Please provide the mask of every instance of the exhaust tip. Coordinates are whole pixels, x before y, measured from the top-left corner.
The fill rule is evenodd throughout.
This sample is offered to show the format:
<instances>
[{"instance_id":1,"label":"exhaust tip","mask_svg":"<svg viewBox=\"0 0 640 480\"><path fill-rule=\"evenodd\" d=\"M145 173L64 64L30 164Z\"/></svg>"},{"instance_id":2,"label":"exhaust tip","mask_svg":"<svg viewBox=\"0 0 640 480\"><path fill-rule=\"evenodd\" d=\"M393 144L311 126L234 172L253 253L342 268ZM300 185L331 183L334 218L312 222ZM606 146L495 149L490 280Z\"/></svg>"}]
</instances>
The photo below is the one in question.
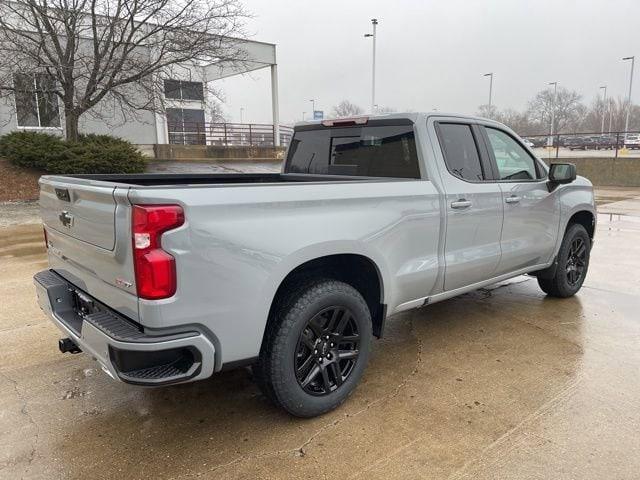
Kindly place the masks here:
<instances>
[{"instance_id":1,"label":"exhaust tip","mask_svg":"<svg viewBox=\"0 0 640 480\"><path fill-rule=\"evenodd\" d=\"M63 338L59 340L58 344L60 352L64 353L68 353L75 354L83 352L72 339L68 338Z\"/></svg>"}]
</instances>

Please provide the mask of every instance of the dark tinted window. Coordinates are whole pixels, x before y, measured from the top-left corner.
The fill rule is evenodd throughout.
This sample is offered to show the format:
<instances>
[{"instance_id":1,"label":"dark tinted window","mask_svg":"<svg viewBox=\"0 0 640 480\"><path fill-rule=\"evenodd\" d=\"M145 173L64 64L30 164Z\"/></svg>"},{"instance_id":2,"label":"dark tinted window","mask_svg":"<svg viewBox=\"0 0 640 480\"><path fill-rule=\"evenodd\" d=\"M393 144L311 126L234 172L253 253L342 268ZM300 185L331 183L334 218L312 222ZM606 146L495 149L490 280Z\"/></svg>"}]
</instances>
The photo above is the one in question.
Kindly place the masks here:
<instances>
[{"instance_id":1,"label":"dark tinted window","mask_svg":"<svg viewBox=\"0 0 640 480\"><path fill-rule=\"evenodd\" d=\"M166 110L168 131L169 135L169 143L174 144L205 144L206 135L204 111L197 109L185 109L167 108Z\"/></svg>"},{"instance_id":2,"label":"dark tinted window","mask_svg":"<svg viewBox=\"0 0 640 480\"><path fill-rule=\"evenodd\" d=\"M413 129L412 125L392 125L339 128L325 128L295 132L288 154L288 172L318 174L408 178L419 178L420 176Z\"/></svg>"},{"instance_id":3,"label":"dark tinted window","mask_svg":"<svg viewBox=\"0 0 640 480\"><path fill-rule=\"evenodd\" d=\"M181 99L180 82L176 80L164 80L164 84L165 96L166 98L175 99Z\"/></svg>"},{"instance_id":4,"label":"dark tinted window","mask_svg":"<svg viewBox=\"0 0 640 480\"><path fill-rule=\"evenodd\" d=\"M484 180L484 176L475 140L470 126L465 124L449 124L439 123L439 139L444 155L446 164L449 171L454 175L465 180L474 181Z\"/></svg>"},{"instance_id":5,"label":"dark tinted window","mask_svg":"<svg viewBox=\"0 0 640 480\"><path fill-rule=\"evenodd\" d=\"M182 98L186 100L203 100L203 86L202 82L182 82Z\"/></svg>"},{"instance_id":6,"label":"dark tinted window","mask_svg":"<svg viewBox=\"0 0 640 480\"><path fill-rule=\"evenodd\" d=\"M193 82L174 80L164 80L165 98L173 99L194 100L204 100L203 87L203 82Z\"/></svg>"},{"instance_id":7,"label":"dark tinted window","mask_svg":"<svg viewBox=\"0 0 640 480\"><path fill-rule=\"evenodd\" d=\"M26 74L14 74L15 100L18 126L51 127L60 127L60 118L58 106L58 99L55 93L56 82L54 78L46 74L38 74L34 75Z\"/></svg>"}]
</instances>

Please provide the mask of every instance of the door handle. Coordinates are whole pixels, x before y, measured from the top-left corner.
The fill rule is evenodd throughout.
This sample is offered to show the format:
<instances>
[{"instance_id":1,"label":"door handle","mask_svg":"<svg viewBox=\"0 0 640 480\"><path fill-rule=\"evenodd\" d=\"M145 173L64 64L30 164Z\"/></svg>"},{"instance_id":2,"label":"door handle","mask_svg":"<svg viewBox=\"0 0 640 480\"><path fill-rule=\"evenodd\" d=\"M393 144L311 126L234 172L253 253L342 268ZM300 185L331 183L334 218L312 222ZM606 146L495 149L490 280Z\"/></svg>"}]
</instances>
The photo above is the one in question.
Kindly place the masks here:
<instances>
[{"instance_id":1,"label":"door handle","mask_svg":"<svg viewBox=\"0 0 640 480\"><path fill-rule=\"evenodd\" d=\"M471 201L468 201L464 199L460 199L457 201L455 201L451 203L451 208L456 209L464 209L469 207L472 205Z\"/></svg>"},{"instance_id":2,"label":"door handle","mask_svg":"<svg viewBox=\"0 0 640 480\"><path fill-rule=\"evenodd\" d=\"M515 204L520 202L521 198L521 197L513 195L514 196L507 197L505 200L506 203L511 204Z\"/></svg>"}]
</instances>

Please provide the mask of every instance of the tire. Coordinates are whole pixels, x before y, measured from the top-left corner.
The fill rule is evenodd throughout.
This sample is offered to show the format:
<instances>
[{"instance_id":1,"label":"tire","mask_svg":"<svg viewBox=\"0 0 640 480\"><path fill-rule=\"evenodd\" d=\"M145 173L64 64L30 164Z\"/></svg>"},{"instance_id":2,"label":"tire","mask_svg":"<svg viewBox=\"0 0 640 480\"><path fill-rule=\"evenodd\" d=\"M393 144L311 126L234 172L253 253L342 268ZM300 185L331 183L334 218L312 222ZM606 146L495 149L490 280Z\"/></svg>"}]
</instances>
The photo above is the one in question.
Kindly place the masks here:
<instances>
[{"instance_id":1,"label":"tire","mask_svg":"<svg viewBox=\"0 0 640 480\"><path fill-rule=\"evenodd\" d=\"M564 236L557 258L557 266L554 275L548 278L538 277L538 283L541 289L549 296L561 298L566 298L575 295L581 288L587 274L589 262L591 246L591 240L585 228L579 224L571 224L568 228Z\"/></svg>"},{"instance_id":2,"label":"tire","mask_svg":"<svg viewBox=\"0 0 640 480\"><path fill-rule=\"evenodd\" d=\"M346 400L356 387L367 365L372 341L372 323L369 308L360 293L350 285L336 280L317 279L309 282L304 286L285 295L276 307L270 320L258 362L254 369L256 379L263 392L271 401L291 414L300 417L313 417L334 409Z\"/></svg>"}]
</instances>

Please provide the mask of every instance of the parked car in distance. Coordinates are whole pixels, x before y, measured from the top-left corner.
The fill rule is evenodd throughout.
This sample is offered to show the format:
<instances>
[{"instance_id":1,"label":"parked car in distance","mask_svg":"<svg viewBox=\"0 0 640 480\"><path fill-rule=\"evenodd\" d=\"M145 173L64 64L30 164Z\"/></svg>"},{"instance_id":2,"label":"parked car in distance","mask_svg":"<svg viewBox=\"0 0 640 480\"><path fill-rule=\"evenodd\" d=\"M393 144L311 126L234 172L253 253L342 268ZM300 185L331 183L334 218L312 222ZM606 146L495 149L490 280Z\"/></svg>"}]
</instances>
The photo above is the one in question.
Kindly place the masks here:
<instances>
[{"instance_id":1,"label":"parked car in distance","mask_svg":"<svg viewBox=\"0 0 640 480\"><path fill-rule=\"evenodd\" d=\"M534 156L511 129L486 119L438 113L399 114L297 123L281 174L239 174L48 175L40 178L40 202L49 266L34 277L39 305L64 334L58 345L62 352L88 353L111 378L139 386L159 386L205 379L224 369L250 365L265 396L295 416L312 417L336 408L352 393L366 369L373 338L383 336L386 318L523 274L535 275L541 289L552 297L570 297L579 291L587 274L596 218L593 188L587 179L576 176L575 166L564 162L547 166Z\"/></svg>"},{"instance_id":2,"label":"parked car in distance","mask_svg":"<svg viewBox=\"0 0 640 480\"><path fill-rule=\"evenodd\" d=\"M537 136L535 137L527 137L526 140L530 142L532 144L532 148L538 148L546 146L548 138L544 137Z\"/></svg>"},{"instance_id":3,"label":"parked car in distance","mask_svg":"<svg viewBox=\"0 0 640 480\"><path fill-rule=\"evenodd\" d=\"M640 149L640 134L629 134L624 141L624 146L629 149Z\"/></svg>"},{"instance_id":4,"label":"parked car in distance","mask_svg":"<svg viewBox=\"0 0 640 480\"><path fill-rule=\"evenodd\" d=\"M534 143L526 138L522 138L522 141L527 147L531 148L535 148L535 147Z\"/></svg>"}]
</instances>

